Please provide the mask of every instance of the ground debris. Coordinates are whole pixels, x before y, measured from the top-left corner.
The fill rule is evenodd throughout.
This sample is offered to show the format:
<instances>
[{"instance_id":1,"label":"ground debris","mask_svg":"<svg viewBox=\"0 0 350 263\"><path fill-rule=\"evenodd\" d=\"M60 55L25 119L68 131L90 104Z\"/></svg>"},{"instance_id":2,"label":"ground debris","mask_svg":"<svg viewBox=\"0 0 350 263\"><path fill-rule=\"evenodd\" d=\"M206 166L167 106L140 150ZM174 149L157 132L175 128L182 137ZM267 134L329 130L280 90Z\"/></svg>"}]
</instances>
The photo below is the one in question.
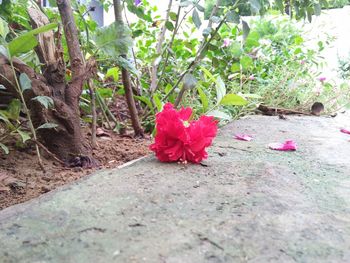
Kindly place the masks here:
<instances>
[{"instance_id":1,"label":"ground debris","mask_svg":"<svg viewBox=\"0 0 350 263\"><path fill-rule=\"evenodd\" d=\"M200 233L197 233L197 235L200 241L208 242L209 243L215 247L221 250L223 250L225 249L216 242L204 235Z\"/></svg>"}]
</instances>

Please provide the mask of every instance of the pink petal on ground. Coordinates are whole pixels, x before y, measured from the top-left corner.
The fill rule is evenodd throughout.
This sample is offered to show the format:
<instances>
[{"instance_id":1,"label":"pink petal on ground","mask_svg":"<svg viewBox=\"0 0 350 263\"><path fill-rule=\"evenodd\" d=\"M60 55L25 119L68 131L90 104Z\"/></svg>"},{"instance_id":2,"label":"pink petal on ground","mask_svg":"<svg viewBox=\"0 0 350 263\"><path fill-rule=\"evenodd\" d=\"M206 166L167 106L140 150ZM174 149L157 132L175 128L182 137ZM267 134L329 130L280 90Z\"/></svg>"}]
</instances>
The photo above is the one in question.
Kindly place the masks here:
<instances>
[{"instance_id":1,"label":"pink petal on ground","mask_svg":"<svg viewBox=\"0 0 350 263\"><path fill-rule=\"evenodd\" d=\"M350 134L350 130L343 128L340 130L342 133Z\"/></svg>"},{"instance_id":2,"label":"pink petal on ground","mask_svg":"<svg viewBox=\"0 0 350 263\"><path fill-rule=\"evenodd\" d=\"M268 145L270 149L281 151L294 151L298 148L297 147L296 143L292 140L287 140L286 142L282 143L272 143Z\"/></svg>"},{"instance_id":3,"label":"pink petal on ground","mask_svg":"<svg viewBox=\"0 0 350 263\"><path fill-rule=\"evenodd\" d=\"M247 141L251 141L253 139L252 136L245 134L235 134L234 137L235 135L235 139L240 140Z\"/></svg>"}]
</instances>

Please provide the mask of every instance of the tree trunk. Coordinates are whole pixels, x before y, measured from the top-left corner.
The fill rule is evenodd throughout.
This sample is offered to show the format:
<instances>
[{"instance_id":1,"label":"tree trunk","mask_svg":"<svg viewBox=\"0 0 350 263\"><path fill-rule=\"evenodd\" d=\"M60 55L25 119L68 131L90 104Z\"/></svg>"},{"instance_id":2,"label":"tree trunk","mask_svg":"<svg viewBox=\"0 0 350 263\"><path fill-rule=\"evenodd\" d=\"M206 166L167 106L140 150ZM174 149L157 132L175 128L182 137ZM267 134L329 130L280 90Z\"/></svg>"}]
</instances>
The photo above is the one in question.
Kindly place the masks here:
<instances>
[{"instance_id":1,"label":"tree trunk","mask_svg":"<svg viewBox=\"0 0 350 263\"><path fill-rule=\"evenodd\" d=\"M60 158L68 162L73 159L74 165L86 167L87 166L92 166L96 164L90 156L91 149L82 134L81 130L80 119L79 100L82 90L83 83L89 76L90 72L86 67L81 53L77 30L74 20L70 2L69 0L57 0L57 4L62 20L64 31L66 36L72 74L72 79L68 84L65 79L65 64L63 58L63 52L60 41L60 32L58 32L58 39L56 45L53 32L47 32L43 34L39 34L38 39L39 44L36 48L36 52L42 65L42 74L38 74L31 68L17 58L13 58L13 63L17 76L21 73L26 73L31 80L32 84L31 90L25 91L24 95L26 102L29 107L34 126L37 127L45 123L55 123L59 126L54 129L39 129L38 134L46 147ZM13 94L17 96L16 90L13 86L15 82L9 61L4 56L0 55L0 84L2 84ZM30 16L32 26L35 28L49 23L47 17L39 10L30 8L28 12ZM52 98L55 106L51 109L46 109L39 103L31 99L37 96L47 96Z\"/></svg>"},{"instance_id":2,"label":"tree trunk","mask_svg":"<svg viewBox=\"0 0 350 263\"><path fill-rule=\"evenodd\" d=\"M142 128L140 123L136 106L131 85L130 76L129 72L124 68L122 68L122 79L127 103L130 114L132 124L135 134L136 137L142 137L144 136L144 132ZM121 1L119 0L113 0L114 6L115 19L116 23L123 24L122 12L122 8ZM126 54L121 55L125 58L126 58Z\"/></svg>"}]
</instances>

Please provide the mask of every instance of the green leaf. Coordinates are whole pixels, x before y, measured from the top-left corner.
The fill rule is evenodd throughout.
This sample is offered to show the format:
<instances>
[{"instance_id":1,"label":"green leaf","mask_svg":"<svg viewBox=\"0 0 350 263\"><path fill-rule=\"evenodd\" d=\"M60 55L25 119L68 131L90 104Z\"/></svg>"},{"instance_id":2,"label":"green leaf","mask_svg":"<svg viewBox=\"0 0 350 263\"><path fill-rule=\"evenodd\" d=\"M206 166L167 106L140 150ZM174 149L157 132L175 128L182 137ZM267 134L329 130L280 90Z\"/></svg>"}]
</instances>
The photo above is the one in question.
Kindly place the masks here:
<instances>
[{"instance_id":1,"label":"green leaf","mask_svg":"<svg viewBox=\"0 0 350 263\"><path fill-rule=\"evenodd\" d=\"M105 74L105 79L110 78L108 77L113 77L111 78L115 81L113 82L118 82L119 78L119 68L115 67L108 69L106 75Z\"/></svg>"},{"instance_id":2,"label":"green leaf","mask_svg":"<svg viewBox=\"0 0 350 263\"><path fill-rule=\"evenodd\" d=\"M135 75L139 75L139 73L133 64L128 60L120 56L119 56L116 61L117 65L125 69L129 72Z\"/></svg>"},{"instance_id":3,"label":"green leaf","mask_svg":"<svg viewBox=\"0 0 350 263\"><path fill-rule=\"evenodd\" d=\"M186 7L192 4L192 2L190 1L184 1L180 2L179 6L182 7Z\"/></svg>"},{"instance_id":4,"label":"green leaf","mask_svg":"<svg viewBox=\"0 0 350 263\"><path fill-rule=\"evenodd\" d=\"M35 35L49 31L54 29L57 28L58 24L59 23L50 23L32 30L18 37L20 37L24 35Z\"/></svg>"},{"instance_id":5,"label":"green leaf","mask_svg":"<svg viewBox=\"0 0 350 263\"><path fill-rule=\"evenodd\" d=\"M0 142L0 147L4 152L6 155L9 154L9 151L8 147L1 143Z\"/></svg>"},{"instance_id":6,"label":"green leaf","mask_svg":"<svg viewBox=\"0 0 350 263\"><path fill-rule=\"evenodd\" d=\"M172 86L169 82L165 87L164 89L165 93L166 94L167 94L171 91L173 87ZM172 92L170 96L169 94L168 100L169 102L174 103L175 101L175 97L173 93Z\"/></svg>"},{"instance_id":7,"label":"green leaf","mask_svg":"<svg viewBox=\"0 0 350 263\"><path fill-rule=\"evenodd\" d=\"M176 21L177 19L177 14L174 12L170 12L169 14L170 18L172 21Z\"/></svg>"},{"instance_id":8,"label":"green leaf","mask_svg":"<svg viewBox=\"0 0 350 263\"><path fill-rule=\"evenodd\" d=\"M197 83L197 79L191 74L186 74L183 79L183 85L185 89L191 89L195 87Z\"/></svg>"},{"instance_id":9,"label":"green leaf","mask_svg":"<svg viewBox=\"0 0 350 263\"><path fill-rule=\"evenodd\" d=\"M21 53L25 53L33 49L38 43L37 38L36 40L35 35L51 30L57 27L58 23L51 23L25 33L17 37L8 43L8 46L11 56L15 56Z\"/></svg>"},{"instance_id":10,"label":"green leaf","mask_svg":"<svg viewBox=\"0 0 350 263\"><path fill-rule=\"evenodd\" d=\"M230 120L232 119L231 116L221 111L217 110L213 110L206 114L208 116L213 116L213 117L225 120Z\"/></svg>"},{"instance_id":11,"label":"green leaf","mask_svg":"<svg viewBox=\"0 0 350 263\"><path fill-rule=\"evenodd\" d=\"M257 13L259 12L261 8L261 4L260 4L259 0L249 0L250 6L251 4L251 9L253 13Z\"/></svg>"},{"instance_id":12,"label":"green leaf","mask_svg":"<svg viewBox=\"0 0 350 263\"><path fill-rule=\"evenodd\" d=\"M50 5L50 7L57 7L56 0L48 0L48 1Z\"/></svg>"},{"instance_id":13,"label":"green leaf","mask_svg":"<svg viewBox=\"0 0 350 263\"><path fill-rule=\"evenodd\" d=\"M212 28L208 27L204 29L203 28L202 35L206 37L209 36L212 30Z\"/></svg>"},{"instance_id":14,"label":"green leaf","mask_svg":"<svg viewBox=\"0 0 350 263\"><path fill-rule=\"evenodd\" d=\"M30 51L34 49L38 44L38 42L36 38L32 35L25 35L14 39L8 45L9 51L11 56L15 56L21 53L25 53Z\"/></svg>"},{"instance_id":15,"label":"green leaf","mask_svg":"<svg viewBox=\"0 0 350 263\"><path fill-rule=\"evenodd\" d=\"M212 16L211 18L210 16L210 20L214 23L216 24L221 22L221 18L216 16Z\"/></svg>"},{"instance_id":16,"label":"green leaf","mask_svg":"<svg viewBox=\"0 0 350 263\"><path fill-rule=\"evenodd\" d=\"M197 87L198 95L199 93L200 99L202 104L203 112L206 112L208 108L209 104L208 98L207 97L203 90L199 87Z\"/></svg>"},{"instance_id":17,"label":"green leaf","mask_svg":"<svg viewBox=\"0 0 350 263\"><path fill-rule=\"evenodd\" d=\"M240 61L241 64L243 69L246 70L250 68L253 64L253 61L251 57L247 56L243 56Z\"/></svg>"},{"instance_id":18,"label":"green leaf","mask_svg":"<svg viewBox=\"0 0 350 263\"><path fill-rule=\"evenodd\" d=\"M113 90L110 88L97 88L96 91L102 98L112 98L113 94Z\"/></svg>"},{"instance_id":19,"label":"green leaf","mask_svg":"<svg viewBox=\"0 0 350 263\"><path fill-rule=\"evenodd\" d=\"M294 42L296 45L299 45L303 43L304 41L304 39L300 36L299 35L295 37Z\"/></svg>"},{"instance_id":20,"label":"green leaf","mask_svg":"<svg viewBox=\"0 0 350 263\"><path fill-rule=\"evenodd\" d=\"M313 11L314 11L312 7L309 7L306 9L308 21L311 23L312 21L312 17Z\"/></svg>"},{"instance_id":21,"label":"green leaf","mask_svg":"<svg viewBox=\"0 0 350 263\"><path fill-rule=\"evenodd\" d=\"M194 9L192 15L192 19L196 27L199 29L202 23L198 13L196 9Z\"/></svg>"},{"instance_id":22,"label":"green leaf","mask_svg":"<svg viewBox=\"0 0 350 263\"><path fill-rule=\"evenodd\" d=\"M22 92L28 89L31 89L32 88L31 81L26 73L21 73L19 79L20 84L22 91Z\"/></svg>"},{"instance_id":23,"label":"green leaf","mask_svg":"<svg viewBox=\"0 0 350 263\"><path fill-rule=\"evenodd\" d=\"M212 82L216 82L216 78L210 73L210 71L203 67L200 67L200 68L204 73Z\"/></svg>"},{"instance_id":24,"label":"green leaf","mask_svg":"<svg viewBox=\"0 0 350 263\"><path fill-rule=\"evenodd\" d=\"M199 2L194 2L194 4L198 11L203 12L205 12L205 8L199 4L197 3Z\"/></svg>"},{"instance_id":25,"label":"green leaf","mask_svg":"<svg viewBox=\"0 0 350 263\"><path fill-rule=\"evenodd\" d=\"M233 63L231 67L231 71L233 72L237 72L240 71L240 64L238 63Z\"/></svg>"},{"instance_id":26,"label":"green leaf","mask_svg":"<svg viewBox=\"0 0 350 263\"><path fill-rule=\"evenodd\" d=\"M256 31L251 31L249 35L247 36L245 44L245 48L249 50L253 49L255 47L259 47L260 45L259 41L260 37L259 33Z\"/></svg>"},{"instance_id":27,"label":"green leaf","mask_svg":"<svg viewBox=\"0 0 350 263\"><path fill-rule=\"evenodd\" d=\"M22 138L22 142L24 143L32 138L30 136L27 132L22 131L18 129L17 132L21 137Z\"/></svg>"},{"instance_id":28,"label":"green leaf","mask_svg":"<svg viewBox=\"0 0 350 263\"><path fill-rule=\"evenodd\" d=\"M227 13L227 17L226 18L227 22L239 24L240 22L240 15L235 11L232 10Z\"/></svg>"},{"instance_id":29,"label":"green leaf","mask_svg":"<svg viewBox=\"0 0 350 263\"><path fill-rule=\"evenodd\" d=\"M148 97L142 96L134 96L136 99L146 104L153 114L154 114L154 107L153 107L152 103Z\"/></svg>"},{"instance_id":30,"label":"green leaf","mask_svg":"<svg viewBox=\"0 0 350 263\"><path fill-rule=\"evenodd\" d=\"M282 0L275 0L275 3L280 12L283 13L284 11L284 1Z\"/></svg>"},{"instance_id":31,"label":"green leaf","mask_svg":"<svg viewBox=\"0 0 350 263\"><path fill-rule=\"evenodd\" d=\"M54 106L54 102L52 98L47 96L37 96L32 99L34 101L40 102L39 103L47 109L52 108Z\"/></svg>"},{"instance_id":32,"label":"green leaf","mask_svg":"<svg viewBox=\"0 0 350 263\"><path fill-rule=\"evenodd\" d=\"M121 55L127 55L133 44L131 36L131 32L127 26L121 23L114 22L114 23L108 26L99 29L94 36L94 38L97 48L110 57L114 58Z\"/></svg>"},{"instance_id":33,"label":"green leaf","mask_svg":"<svg viewBox=\"0 0 350 263\"><path fill-rule=\"evenodd\" d=\"M320 3L315 3L314 6L314 12L316 16L322 15L321 14L321 7Z\"/></svg>"},{"instance_id":34,"label":"green leaf","mask_svg":"<svg viewBox=\"0 0 350 263\"><path fill-rule=\"evenodd\" d=\"M6 111L7 114L6 114L9 119L14 120L18 120L21 109L21 102L17 99L13 99L9 105Z\"/></svg>"},{"instance_id":35,"label":"green leaf","mask_svg":"<svg viewBox=\"0 0 350 263\"><path fill-rule=\"evenodd\" d=\"M143 30L139 30L141 29L137 30L136 30L132 32L132 37L135 38L140 36L143 35Z\"/></svg>"},{"instance_id":36,"label":"green leaf","mask_svg":"<svg viewBox=\"0 0 350 263\"><path fill-rule=\"evenodd\" d=\"M162 109L163 107L163 105L158 95L159 94L154 94L153 97L153 99L159 113Z\"/></svg>"},{"instance_id":37,"label":"green leaf","mask_svg":"<svg viewBox=\"0 0 350 263\"><path fill-rule=\"evenodd\" d=\"M249 94L239 94L237 95L244 97L242 98L247 98L260 99L263 97L257 94L251 94L247 93Z\"/></svg>"},{"instance_id":38,"label":"green leaf","mask_svg":"<svg viewBox=\"0 0 350 263\"><path fill-rule=\"evenodd\" d=\"M242 54L242 48L240 43L238 42L233 42L231 45L231 46L230 50L233 56L237 58L239 58Z\"/></svg>"},{"instance_id":39,"label":"green leaf","mask_svg":"<svg viewBox=\"0 0 350 263\"><path fill-rule=\"evenodd\" d=\"M36 128L38 129L36 130L41 129L52 129L58 127L59 125L55 123L45 123L43 124Z\"/></svg>"},{"instance_id":40,"label":"green leaf","mask_svg":"<svg viewBox=\"0 0 350 263\"><path fill-rule=\"evenodd\" d=\"M222 100L221 99L226 95L226 89L225 84L221 78L220 76L219 76L215 78L206 68L202 67L200 67L201 69L210 80L216 84L217 104L218 103Z\"/></svg>"},{"instance_id":41,"label":"green leaf","mask_svg":"<svg viewBox=\"0 0 350 263\"><path fill-rule=\"evenodd\" d=\"M250 27L249 27L248 23L243 20L242 19L242 24L243 36L243 40L245 40L248 36L250 31Z\"/></svg>"},{"instance_id":42,"label":"green leaf","mask_svg":"<svg viewBox=\"0 0 350 263\"><path fill-rule=\"evenodd\" d=\"M4 121L7 125L11 125L10 119L9 121L7 114L8 116L7 111L0 111L0 120Z\"/></svg>"},{"instance_id":43,"label":"green leaf","mask_svg":"<svg viewBox=\"0 0 350 263\"><path fill-rule=\"evenodd\" d=\"M5 21L0 17L0 36L1 36L5 39L7 35L9 32L9 30L7 22Z\"/></svg>"},{"instance_id":44,"label":"green leaf","mask_svg":"<svg viewBox=\"0 0 350 263\"><path fill-rule=\"evenodd\" d=\"M173 31L174 30L174 26L172 22L168 21L166 21L165 26L169 31Z\"/></svg>"},{"instance_id":45,"label":"green leaf","mask_svg":"<svg viewBox=\"0 0 350 263\"><path fill-rule=\"evenodd\" d=\"M242 106L247 104L247 101L242 97L238 95L234 94L228 94L224 96L220 102L221 105L227 105Z\"/></svg>"},{"instance_id":46,"label":"green leaf","mask_svg":"<svg viewBox=\"0 0 350 263\"><path fill-rule=\"evenodd\" d=\"M217 99L217 103L219 103L226 94L226 88L225 84L219 75L216 80L216 87Z\"/></svg>"}]
</instances>

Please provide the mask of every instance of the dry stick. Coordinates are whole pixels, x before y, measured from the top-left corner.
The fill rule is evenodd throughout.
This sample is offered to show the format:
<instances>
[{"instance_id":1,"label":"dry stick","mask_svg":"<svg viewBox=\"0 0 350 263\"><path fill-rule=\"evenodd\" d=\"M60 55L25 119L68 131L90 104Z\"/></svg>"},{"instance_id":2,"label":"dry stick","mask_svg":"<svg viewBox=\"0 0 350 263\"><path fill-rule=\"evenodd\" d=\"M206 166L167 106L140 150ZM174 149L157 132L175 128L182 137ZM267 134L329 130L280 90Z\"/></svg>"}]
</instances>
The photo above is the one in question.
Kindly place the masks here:
<instances>
[{"instance_id":1,"label":"dry stick","mask_svg":"<svg viewBox=\"0 0 350 263\"><path fill-rule=\"evenodd\" d=\"M111 127L110 121L106 113L108 109L108 108L104 103L102 99L102 97L101 99L98 93L95 93L95 94L97 101L99 104L102 110L103 117L104 117L107 123L109 129L112 130L113 130L112 125ZM116 124L117 126L117 123Z\"/></svg>"},{"instance_id":2,"label":"dry stick","mask_svg":"<svg viewBox=\"0 0 350 263\"><path fill-rule=\"evenodd\" d=\"M159 34L158 42L156 46L156 51L157 55L160 55L161 53L162 45L165 39L165 34L167 29L166 27L166 23L169 21L170 13L172 5L172 0L169 0L168 8L166 12L165 22L162 28L160 35ZM157 77L159 61L157 64L158 57L153 60L151 68L151 84L150 89L152 94L154 92L157 86Z\"/></svg>"},{"instance_id":3,"label":"dry stick","mask_svg":"<svg viewBox=\"0 0 350 263\"><path fill-rule=\"evenodd\" d=\"M89 90L91 101L92 120L91 129L91 145L94 149L97 146L96 137L97 120L96 105L96 100L95 89L93 81L91 77L87 80L87 85ZM79 10L77 10L77 11L81 18L83 22L85 30L87 41L87 45L89 45L89 30L84 18L84 14L81 14ZM85 58L85 54L84 57L83 55L84 63L86 63Z\"/></svg>"},{"instance_id":4,"label":"dry stick","mask_svg":"<svg viewBox=\"0 0 350 263\"><path fill-rule=\"evenodd\" d=\"M91 99L92 120L91 133L91 143L93 148L95 148L97 146L96 137L97 117L96 108L96 100L94 84L92 79L90 78L87 83Z\"/></svg>"},{"instance_id":5,"label":"dry stick","mask_svg":"<svg viewBox=\"0 0 350 263\"><path fill-rule=\"evenodd\" d=\"M138 115L131 85L129 72L123 67L122 68L122 80L125 92L125 95L130 114L132 124L135 134L136 137L142 137L144 136L144 132L141 126ZM121 1L119 0L113 0L114 6L115 19L116 23L123 24L122 11ZM126 58L125 54L121 57Z\"/></svg>"},{"instance_id":6,"label":"dry stick","mask_svg":"<svg viewBox=\"0 0 350 263\"><path fill-rule=\"evenodd\" d=\"M10 57L9 60L13 73L16 84L17 90L20 96L21 100L23 104L24 111L28 118L29 124L30 129L33 135L35 141L37 141L37 138L36 131L33 124L30 114L30 112L25 101L20 85L17 78L15 69L12 61L12 57ZM44 169L43 163L41 157L40 151L37 145L35 145L36 151L38 158L39 165L41 169L45 172L45 167ZM10 54L9 50L8 53L9 54Z\"/></svg>"},{"instance_id":7,"label":"dry stick","mask_svg":"<svg viewBox=\"0 0 350 263\"><path fill-rule=\"evenodd\" d=\"M297 114L311 116L311 114L291 109L282 108L276 107L272 107L261 105L257 108L257 109L263 112L269 112L267 111L275 112L277 115L280 111L281 114Z\"/></svg>"},{"instance_id":8,"label":"dry stick","mask_svg":"<svg viewBox=\"0 0 350 263\"><path fill-rule=\"evenodd\" d=\"M63 161L56 157L57 156L50 151L42 144L39 141L35 140L34 141L35 143L45 151L48 155L61 164L65 165L63 164L65 164Z\"/></svg>"},{"instance_id":9,"label":"dry stick","mask_svg":"<svg viewBox=\"0 0 350 263\"><path fill-rule=\"evenodd\" d=\"M183 87L180 91L176 99L174 104L174 108L177 108L179 105L181 101L183 96L185 93L186 89Z\"/></svg>"}]
</instances>

